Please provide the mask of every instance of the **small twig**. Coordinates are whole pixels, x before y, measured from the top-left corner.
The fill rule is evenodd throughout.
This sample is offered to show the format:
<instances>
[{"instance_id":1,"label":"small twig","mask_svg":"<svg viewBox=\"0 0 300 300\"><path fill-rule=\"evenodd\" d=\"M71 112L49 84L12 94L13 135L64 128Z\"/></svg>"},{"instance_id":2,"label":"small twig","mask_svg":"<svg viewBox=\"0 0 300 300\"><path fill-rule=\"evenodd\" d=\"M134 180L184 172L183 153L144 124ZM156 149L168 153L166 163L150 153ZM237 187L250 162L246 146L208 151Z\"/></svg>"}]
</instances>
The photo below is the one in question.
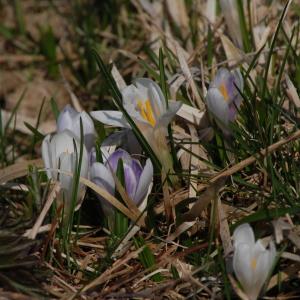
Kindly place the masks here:
<instances>
[{"instance_id":1,"label":"small twig","mask_svg":"<svg viewBox=\"0 0 300 300\"><path fill-rule=\"evenodd\" d=\"M276 151L279 148L287 144L300 138L300 130L297 130L296 132L289 136L271 145L257 153L238 163L234 165L226 170L219 172L216 176L211 178L208 182L209 183L198 186L198 192L205 190L210 183L216 182L220 178L226 176L230 176L238 172L257 161L259 156L265 157ZM188 196L188 191L186 191L185 195L179 198L173 200L173 205L175 206L185 200ZM159 205L154 211L158 214L163 213L164 209L163 205Z\"/></svg>"},{"instance_id":2,"label":"small twig","mask_svg":"<svg viewBox=\"0 0 300 300\"><path fill-rule=\"evenodd\" d=\"M60 192L61 188L61 186L59 182L56 182L51 192L48 197L46 202L39 216L27 237L30 239L35 239L36 235L37 235L46 215L55 199L56 199L56 195Z\"/></svg>"}]
</instances>

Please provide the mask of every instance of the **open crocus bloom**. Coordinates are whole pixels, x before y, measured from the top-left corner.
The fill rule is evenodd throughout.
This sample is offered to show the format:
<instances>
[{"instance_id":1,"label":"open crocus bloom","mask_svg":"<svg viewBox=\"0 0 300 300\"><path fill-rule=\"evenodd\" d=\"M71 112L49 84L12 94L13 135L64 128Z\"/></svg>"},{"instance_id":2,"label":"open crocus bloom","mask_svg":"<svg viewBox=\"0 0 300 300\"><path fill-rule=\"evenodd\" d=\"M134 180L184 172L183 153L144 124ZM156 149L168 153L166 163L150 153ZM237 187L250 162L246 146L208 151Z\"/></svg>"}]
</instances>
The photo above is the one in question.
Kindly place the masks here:
<instances>
[{"instance_id":1,"label":"open crocus bloom","mask_svg":"<svg viewBox=\"0 0 300 300\"><path fill-rule=\"evenodd\" d=\"M68 103L60 113L57 122L57 132L61 132L67 129L71 131L79 140L80 138L80 119L81 117L83 128L84 142L87 150L90 151L94 144L95 134L95 130L93 121L89 115L84 111L80 113L73 109Z\"/></svg>"},{"instance_id":2,"label":"open crocus bloom","mask_svg":"<svg viewBox=\"0 0 300 300\"><path fill-rule=\"evenodd\" d=\"M60 173L54 170L59 169L66 172L71 172L74 174L77 163L79 159L80 144L76 136L72 132L68 130L64 130L64 131L57 133L52 136L48 134L44 139L42 143L42 156L45 166L48 178L51 179L59 180L61 185L61 189L64 194L64 199L68 204L71 199L73 183L73 177ZM81 169L80 176L87 178L88 176L88 155L84 145L83 149ZM78 201L82 196L81 192L84 190L82 185L80 183L79 186Z\"/></svg>"},{"instance_id":3,"label":"open crocus bloom","mask_svg":"<svg viewBox=\"0 0 300 300\"><path fill-rule=\"evenodd\" d=\"M254 234L252 229L249 224L244 224L239 226L235 229L233 237L234 241L234 245L233 268L236 276L250 300L256 300L267 278L270 271L276 255L276 251L274 243L270 242L268 251L259 239L255 242Z\"/></svg>"},{"instance_id":4,"label":"open crocus bloom","mask_svg":"<svg viewBox=\"0 0 300 300\"><path fill-rule=\"evenodd\" d=\"M168 102L168 107L167 109L166 101L159 86L150 79L142 78L138 79L131 85L122 90L123 104L124 108L136 124L159 159L162 165L167 171L172 170L172 162L167 145L166 136L167 132L166 128L181 106L181 102L171 101ZM117 111L95 111L90 113L95 119L105 124L118 127L125 127L130 128L130 126L121 112Z\"/></svg>"},{"instance_id":5,"label":"open crocus bloom","mask_svg":"<svg viewBox=\"0 0 300 300\"><path fill-rule=\"evenodd\" d=\"M107 190L110 194L115 195L115 182L113 174L115 174L117 170L119 160L122 160L124 171L125 189L128 195L135 203L138 207L142 203L152 186L153 174L153 166L150 159L147 159L144 169L138 160L134 159L125 151L120 148L108 156L105 150L102 152L103 162L105 163L93 162L90 171L90 177L93 182ZM105 199L100 198L103 209L106 215L110 215L113 211L111 206Z\"/></svg>"},{"instance_id":6,"label":"open crocus bloom","mask_svg":"<svg viewBox=\"0 0 300 300\"><path fill-rule=\"evenodd\" d=\"M217 123L224 133L228 135L230 134L229 123L235 120L237 114L237 110L241 104L242 98L238 90L243 91L243 79L239 70L235 70L232 72L224 68L218 70L215 78L210 84L207 94L206 98L207 108L215 118Z\"/></svg>"}]
</instances>

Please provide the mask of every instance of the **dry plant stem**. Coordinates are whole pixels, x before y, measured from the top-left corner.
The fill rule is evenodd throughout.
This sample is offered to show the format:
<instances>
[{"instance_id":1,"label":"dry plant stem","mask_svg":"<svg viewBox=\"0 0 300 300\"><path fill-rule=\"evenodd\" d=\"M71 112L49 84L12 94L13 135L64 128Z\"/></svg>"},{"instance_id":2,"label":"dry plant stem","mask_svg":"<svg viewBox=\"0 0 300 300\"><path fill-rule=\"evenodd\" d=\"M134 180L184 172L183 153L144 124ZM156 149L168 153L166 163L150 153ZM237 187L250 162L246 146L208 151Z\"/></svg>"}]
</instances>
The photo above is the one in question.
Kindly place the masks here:
<instances>
[{"instance_id":1,"label":"dry plant stem","mask_svg":"<svg viewBox=\"0 0 300 300\"><path fill-rule=\"evenodd\" d=\"M226 213L224 210L223 205L219 197L218 199L218 206L219 226L219 231L222 242L223 247L224 249L224 253L225 257L230 253L233 251L233 247L230 234L230 231L227 219Z\"/></svg>"},{"instance_id":2,"label":"dry plant stem","mask_svg":"<svg viewBox=\"0 0 300 300\"><path fill-rule=\"evenodd\" d=\"M214 182L220 178L224 176L230 176L239 171L250 165L256 161L258 158L256 157L260 155L264 157L272 153L282 146L299 138L300 138L300 130L299 130L294 133L288 137L283 139L260 151L260 153L253 155L242 161L233 166L227 170L223 171L216 176L211 179L210 183ZM203 190L204 188L200 189Z\"/></svg>"},{"instance_id":3,"label":"dry plant stem","mask_svg":"<svg viewBox=\"0 0 300 300\"><path fill-rule=\"evenodd\" d=\"M33 165L34 165L38 168L40 168L44 166L42 159L36 159L34 160L30 160L18 163L16 163L0 170L0 184L3 184L11 180L27 175L28 171L28 166Z\"/></svg>"},{"instance_id":4,"label":"dry plant stem","mask_svg":"<svg viewBox=\"0 0 300 300\"><path fill-rule=\"evenodd\" d=\"M141 253L144 249L144 247L142 247L137 250L133 252L132 252L128 255L122 260L121 259L116 262L115 265L108 269L98 277L91 282L82 289L82 292L85 292L100 285L106 281L108 276L118 269L119 269L119 267L123 266L129 261L133 258L136 258L140 252Z\"/></svg>"},{"instance_id":5,"label":"dry plant stem","mask_svg":"<svg viewBox=\"0 0 300 300\"><path fill-rule=\"evenodd\" d=\"M56 182L51 191L43 208L39 216L27 237L30 239L35 239L37 235L45 217L47 214L52 204L56 198L56 195L60 192L61 186L59 182Z\"/></svg>"},{"instance_id":6,"label":"dry plant stem","mask_svg":"<svg viewBox=\"0 0 300 300\"><path fill-rule=\"evenodd\" d=\"M172 212L172 208L171 204L169 191L168 188L168 184L166 179L166 175L164 171L162 171L162 180L163 188L162 186L163 191L164 201L164 205L167 222L171 221L173 219Z\"/></svg>"},{"instance_id":7,"label":"dry plant stem","mask_svg":"<svg viewBox=\"0 0 300 300\"><path fill-rule=\"evenodd\" d=\"M140 226L144 226L143 219L144 218L140 218L140 211L133 211L125 206L119 201L105 190L101 188L89 180L85 178L80 177L80 182L84 184L89 187L102 196L115 207L123 213L129 218ZM8 181L24 176L28 173L28 166L33 165L39 168L44 166L42 159L32 160L26 161L9 166L0 170L0 184L4 184ZM73 174L69 172L65 172L56 168L51 171L55 171L69 176L73 176Z\"/></svg>"},{"instance_id":8,"label":"dry plant stem","mask_svg":"<svg viewBox=\"0 0 300 300\"><path fill-rule=\"evenodd\" d=\"M272 153L282 146L289 143L294 141L300 138L300 130L297 130L296 132L289 136L285 138L284 138L268 147L262 150L257 154L253 155L242 161L238 163L226 170L222 171L217 175L209 180L208 183L213 183L215 182L222 177L226 176L230 176L237 172L241 171L241 170L255 162L258 158L258 156L262 156L264 157ZM186 197L181 197L172 202L174 206L175 206L179 204L181 202L185 200L188 195L188 192L186 192ZM154 210L158 214L163 213L164 209L163 205L161 205ZM200 192L206 189L208 185L200 185L202 186L198 187L198 192Z\"/></svg>"}]
</instances>

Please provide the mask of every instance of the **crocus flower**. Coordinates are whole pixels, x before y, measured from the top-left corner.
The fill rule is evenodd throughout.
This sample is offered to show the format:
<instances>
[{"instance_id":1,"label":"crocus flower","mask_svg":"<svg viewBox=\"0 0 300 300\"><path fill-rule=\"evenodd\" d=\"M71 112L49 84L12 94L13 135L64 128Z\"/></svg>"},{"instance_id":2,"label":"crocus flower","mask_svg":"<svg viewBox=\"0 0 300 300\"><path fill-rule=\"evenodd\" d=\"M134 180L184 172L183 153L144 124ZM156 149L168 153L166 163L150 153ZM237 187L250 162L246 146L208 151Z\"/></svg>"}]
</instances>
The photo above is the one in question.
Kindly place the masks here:
<instances>
[{"instance_id":1,"label":"crocus flower","mask_svg":"<svg viewBox=\"0 0 300 300\"><path fill-rule=\"evenodd\" d=\"M146 139L160 161L166 172L172 171L172 161L167 144L166 138L167 132L166 128L181 106L180 102L169 101L167 106L166 101L159 86L156 83L149 79L143 78L138 78L133 84L128 86L122 90L122 96L124 108L133 120ZM92 117L101 122L108 125L120 127L131 128L121 111L95 111L90 113Z\"/></svg>"},{"instance_id":2,"label":"crocus flower","mask_svg":"<svg viewBox=\"0 0 300 300\"><path fill-rule=\"evenodd\" d=\"M242 98L238 90L243 91L243 79L240 72L237 69L232 72L224 68L218 70L215 78L210 84L207 94L206 99L207 107L216 120L217 123L222 130L226 135L230 135L229 124L235 120L237 115L237 109L241 105Z\"/></svg>"},{"instance_id":3,"label":"crocus flower","mask_svg":"<svg viewBox=\"0 0 300 300\"><path fill-rule=\"evenodd\" d=\"M77 162L79 159L80 144L76 136L72 132L68 130L64 130L64 131L57 133L52 136L48 134L44 139L42 143L42 156L45 166L48 178L50 179L59 180L63 194L64 199L68 205L71 201L73 182L73 177L60 173L54 170L59 169L66 172L72 172L74 175ZM82 160L80 176L87 178L88 176L88 155L84 145L83 147ZM79 186L78 200L81 198L83 189L83 187L80 183Z\"/></svg>"},{"instance_id":4,"label":"crocus flower","mask_svg":"<svg viewBox=\"0 0 300 300\"><path fill-rule=\"evenodd\" d=\"M254 234L252 229L249 224L244 224L239 226L235 229L233 237L234 241L234 245L233 268L236 276L242 286L244 291L250 300L256 300L267 278L270 271L276 255L276 251L274 243L271 241L269 245L269 251L265 248L260 240L255 241Z\"/></svg>"},{"instance_id":5,"label":"crocus flower","mask_svg":"<svg viewBox=\"0 0 300 300\"><path fill-rule=\"evenodd\" d=\"M153 167L150 159L147 159L145 166L143 168L139 161L133 158L125 151L121 149L118 149L110 155L108 157L106 151L103 151L103 163L93 162L91 166L90 173L91 180L96 184L105 189L113 196L115 193L115 182L113 174L115 174L117 170L119 160L121 159L123 164L124 172L125 189L128 195L134 202L138 206L142 203L151 187L153 176ZM105 214L110 215L113 211L112 206L105 200L99 197Z\"/></svg>"},{"instance_id":6,"label":"crocus flower","mask_svg":"<svg viewBox=\"0 0 300 300\"><path fill-rule=\"evenodd\" d=\"M57 132L61 132L67 129L70 130L80 141L80 117L82 121L84 141L86 148L88 152L91 150L94 145L95 134L95 130L93 121L89 115L84 111L80 113L73 109L68 103L60 113L57 122Z\"/></svg>"}]
</instances>

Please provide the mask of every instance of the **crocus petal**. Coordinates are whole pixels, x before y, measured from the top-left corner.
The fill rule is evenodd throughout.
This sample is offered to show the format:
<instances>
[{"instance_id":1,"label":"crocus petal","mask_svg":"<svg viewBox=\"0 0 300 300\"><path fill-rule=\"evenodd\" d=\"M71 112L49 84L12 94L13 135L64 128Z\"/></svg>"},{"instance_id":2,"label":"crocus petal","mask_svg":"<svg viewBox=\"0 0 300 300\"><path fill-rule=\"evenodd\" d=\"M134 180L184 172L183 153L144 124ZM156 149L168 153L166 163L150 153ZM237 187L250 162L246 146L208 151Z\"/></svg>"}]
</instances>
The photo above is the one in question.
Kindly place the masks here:
<instances>
[{"instance_id":1,"label":"crocus petal","mask_svg":"<svg viewBox=\"0 0 300 300\"><path fill-rule=\"evenodd\" d=\"M137 187L137 181L138 179L132 168L126 164L125 163L124 167L125 187L126 191L130 198L133 199L135 195Z\"/></svg>"},{"instance_id":2,"label":"crocus petal","mask_svg":"<svg viewBox=\"0 0 300 300\"><path fill-rule=\"evenodd\" d=\"M256 269L254 273L254 282L252 287L252 291L249 296L253 298L250 299L256 299L258 296L267 278L268 274L270 271L271 267L269 264L269 251L265 250L259 254L257 258Z\"/></svg>"},{"instance_id":3,"label":"crocus petal","mask_svg":"<svg viewBox=\"0 0 300 300\"><path fill-rule=\"evenodd\" d=\"M77 113L69 104L65 106L65 107L60 113L57 120L57 130L58 132L62 132L64 130L68 129L72 131L73 127L73 119L76 115Z\"/></svg>"},{"instance_id":4,"label":"crocus petal","mask_svg":"<svg viewBox=\"0 0 300 300\"><path fill-rule=\"evenodd\" d=\"M99 121L104 124L111 126L118 127L130 127L128 123L122 113L123 112L115 111L93 111L90 113L93 118Z\"/></svg>"},{"instance_id":5,"label":"crocus petal","mask_svg":"<svg viewBox=\"0 0 300 300\"><path fill-rule=\"evenodd\" d=\"M90 177L92 181L106 189L111 195L114 195L115 188L115 184L114 179L110 171L111 170L108 170L104 164L97 162L96 162L91 166L90 171Z\"/></svg>"},{"instance_id":6,"label":"crocus petal","mask_svg":"<svg viewBox=\"0 0 300 300\"><path fill-rule=\"evenodd\" d=\"M137 121L147 123L147 120L144 119L141 114L139 106L140 103L144 104L147 101L148 97L145 93L144 89L140 90L133 84L126 87L126 88L122 90L122 94L123 104L125 109L130 116L135 121Z\"/></svg>"},{"instance_id":7,"label":"crocus petal","mask_svg":"<svg viewBox=\"0 0 300 300\"><path fill-rule=\"evenodd\" d=\"M168 125L172 120L182 105L182 103L177 101L169 101L168 104L168 110L162 115L158 121L157 126L167 127Z\"/></svg>"},{"instance_id":8,"label":"crocus petal","mask_svg":"<svg viewBox=\"0 0 300 300\"><path fill-rule=\"evenodd\" d=\"M49 170L52 166L52 159L50 151L50 142L51 136L49 133L44 139L42 143L42 156L46 170L47 175L49 179L52 177L51 172L51 170Z\"/></svg>"},{"instance_id":9,"label":"crocus petal","mask_svg":"<svg viewBox=\"0 0 300 300\"><path fill-rule=\"evenodd\" d=\"M63 152L59 157L59 169L65 172L69 172L72 173L76 163L75 159L75 153L67 153ZM72 192L72 177L62 173L59 173L58 176L62 189L67 191L68 198L71 196Z\"/></svg>"},{"instance_id":10,"label":"crocus petal","mask_svg":"<svg viewBox=\"0 0 300 300\"><path fill-rule=\"evenodd\" d=\"M210 88L208 91L206 99L207 103L208 109L214 116L218 122L221 126L220 126L222 129L222 125L228 126L229 119L228 118L228 105L225 101L224 98L220 92L217 88Z\"/></svg>"},{"instance_id":11,"label":"crocus petal","mask_svg":"<svg viewBox=\"0 0 300 300\"><path fill-rule=\"evenodd\" d=\"M148 191L149 185L151 184L153 177L153 167L152 163L150 159L147 159L147 160L142 173L140 177L135 195L133 198L134 202L138 205L143 199L146 195Z\"/></svg>"},{"instance_id":12,"label":"crocus petal","mask_svg":"<svg viewBox=\"0 0 300 300\"><path fill-rule=\"evenodd\" d=\"M94 145L95 133L95 129L93 121L89 115L85 112L84 111L82 112L77 114L75 118L74 119L73 127L73 131L78 138L79 140L80 138L80 133L81 135L80 128L80 120L81 118L83 128L84 140L86 147L89 152Z\"/></svg>"},{"instance_id":13,"label":"crocus petal","mask_svg":"<svg viewBox=\"0 0 300 300\"><path fill-rule=\"evenodd\" d=\"M122 149L118 149L110 155L106 163L106 165L107 167L112 169L115 173L117 170L119 159L122 159L124 165L125 164L131 164L131 161L132 159L128 153Z\"/></svg>"},{"instance_id":14,"label":"crocus petal","mask_svg":"<svg viewBox=\"0 0 300 300\"><path fill-rule=\"evenodd\" d=\"M131 166L130 166L132 169L136 177L136 178L140 178L141 174L143 170L143 169L140 162L138 160L134 159L132 159L131 164Z\"/></svg>"},{"instance_id":15,"label":"crocus petal","mask_svg":"<svg viewBox=\"0 0 300 300\"><path fill-rule=\"evenodd\" d=\"M114 179L111 173L103 164L97 162L92 165L92 166L90 170L90 176L92 181L99 186L103 188L107 191L112 195L114 195L115 189L115 184ZM100 200L103 211L107 216L113 213L114 210L112 206L109 202L99 195L97 193L97 198Z\"/></svg>"},{"instance_id":16,"label":"crocus petal","mask_svg":"<svg viewBox=\"0 0 300 300\"><path fill-rule=\"evenodd\" d=\"M230 71L228 69L224 68L219 68L217 72L214 79L213 80L210 84L209 88L219 88L224 82L228 81L228 79L231 75Z\"/></svg>"},{"instance_id":17,"label":"crocus petal","mask_svg":"<svg viewBox=\"0 0 300 300\"><path fill-rule=\"evenodd\" d=\"M233 235L234 243L234 247L236 247L241 243L249 244L250 246L254 246L255 244L255 239L253 231L251 227L248 223L246 223L241 225L236 228Z\"/></svg>"},{"instance_id":18,"label":"crocus petal","mask_svg":"<svg viewBox=\"0 0 300 300\"><path fill-rule=\"evenodd\" d=\"M245 292L248 294L250 290L251 291L253 283L253 270L252 270L250 265L252 258L252 253L251 248L248 244L240 243L235 249L234 255L233 258L233 268L236 275L236 276L241 283Z\"/></svg>"},{"instance_id":19,"label":"crocus petal","mask_svg":"<svg viewBox=\"0 0 300 300\"><path fill-rule=\"evenodd\" d=\"M113 133L106 138L102 143L102 146L113 146L117 147L122 145L123 149L127 151L128 153L133 154L140 154L142 151L141 145L139 143L132 130L130 129L123 129L119 131L114 133Z\"/></svg>"},{"instance_id":20,"label":"crocus petal","mask_svg":"<svg viewBox=\"0 0 300 300\"><path fill-rule=\"evenodd\" d=\"M155 115L158 116L164 113L166 109L166 105L165 98L160 88L153 80L146 78L137 78L134 82L137 84L142 86L148 89L148 98L149 98L154 111Z\"/></svg>"}]
</instances>

